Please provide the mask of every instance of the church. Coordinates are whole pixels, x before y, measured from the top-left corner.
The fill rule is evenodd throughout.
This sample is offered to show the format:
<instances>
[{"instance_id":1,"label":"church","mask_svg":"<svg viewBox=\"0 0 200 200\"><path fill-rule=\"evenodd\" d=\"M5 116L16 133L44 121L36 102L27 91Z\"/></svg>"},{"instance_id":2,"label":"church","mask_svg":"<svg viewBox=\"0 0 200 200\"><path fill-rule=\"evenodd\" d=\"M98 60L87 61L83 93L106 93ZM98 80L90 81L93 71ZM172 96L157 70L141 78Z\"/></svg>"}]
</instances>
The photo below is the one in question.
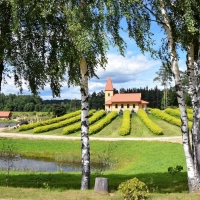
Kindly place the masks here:
<instances>
[{"instance_id":1,"label":"church","mask_svg":"<svg viewBox=\"0 0 200 200\"><path fill-rule=\"evenodd\" d=\"M141 99L141 93L128 93L118 94L114 94L114 90L111 78L109 77L108 77L105 89L105 109L107 112L112 111L118 111L118 113L121 109L122 111L126 110L130 110L131 111L138 112L139 109L146 109L149 102L145 101Z\"/></svg>"}]
</instances>

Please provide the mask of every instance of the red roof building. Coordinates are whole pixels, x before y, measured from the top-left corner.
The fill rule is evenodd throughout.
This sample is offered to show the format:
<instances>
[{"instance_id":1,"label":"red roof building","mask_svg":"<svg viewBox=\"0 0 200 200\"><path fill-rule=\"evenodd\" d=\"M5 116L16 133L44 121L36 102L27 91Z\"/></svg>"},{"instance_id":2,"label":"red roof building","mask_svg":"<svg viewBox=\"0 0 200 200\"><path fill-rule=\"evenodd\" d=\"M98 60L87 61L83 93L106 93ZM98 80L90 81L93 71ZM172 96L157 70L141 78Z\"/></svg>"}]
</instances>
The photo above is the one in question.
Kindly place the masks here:
<instances>
[{"instance_id":1,"label":"red roof building","mask_svg":"<svg viewBox=\"0 0 200 200\"><path fill-rule=\"evenodd\" d=\"M10 111L0 111L0 118L6 119L10 119L12 115Z\"/></svg>"},{"instance_id":2,"label":"red roof building","mask_svg":"<svg viewBox=\"0 0 200 200\"><path fill-rule=\"evenodd\" d=\"M114 94L114 90L112 82L110 77L108 77L108 78L105 89L105 110L109 111L113 111L128 110L132 111L133 109L136 113L139 109L146 109L148 102L141 99L141 93L130 93L118 94Z\"/></svg>"}]
</instances>

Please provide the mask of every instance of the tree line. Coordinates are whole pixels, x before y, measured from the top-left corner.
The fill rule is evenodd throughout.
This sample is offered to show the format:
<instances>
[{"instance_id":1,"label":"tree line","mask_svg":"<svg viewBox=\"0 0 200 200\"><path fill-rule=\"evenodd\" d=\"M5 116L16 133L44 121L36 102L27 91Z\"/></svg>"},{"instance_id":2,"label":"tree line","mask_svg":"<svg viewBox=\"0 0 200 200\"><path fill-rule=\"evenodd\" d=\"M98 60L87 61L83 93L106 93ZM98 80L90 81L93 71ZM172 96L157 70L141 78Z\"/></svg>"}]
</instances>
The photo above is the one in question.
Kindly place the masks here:
<instances>
[{"instance_id":1,"label":"tree line","mask_svg":"<svg viewBox=\"0 0 200 200\"><path fill-rule=\"evenodd\" d=\"M12 94L6 95L2 92L0 95L0 110L4 111L4 110L24 112L34 112L32 111L41 112L52 112L55 110L61 110L57 113L65 114L63 113L71 112L76 110L81 109L81 101L77 99L68 99L58 100L54 99L48 100L43 100L40 96L32 95L20 95ZM121 88L118 90L114 88L114 93L141 93L142 99L149 102L148 107L155 108L164 109L164 90L159 89L157 86L154 89L146 87L142 88ZM99 110L104 108L105 95L103 90L99 92L94 92L91 94L89 94L89 108ZM171 87L168 91L168 106L178 106L175 89ZM191 100L188 98L188 105L191 105Z\"/></svg>"},{"instance_id":2,"label":"tree line","mask_svg":"<svg viewBox=\"0 0 200 200\"><path fill-rule=\"evenodd\" d=\"M60 108L60 107L64 110L65 114L67 112L71 112L81 108L80 101L80 100L75 99L69 100L71 99L57 100L54 99L50 100L44 100L40 97L35 95L20 95L12 94L6 95L2 92L0 95L0 109L1 111L5 111L10 110L8 111L28 112L34 112L32 111L41 112L52 112L56 109Z\"/></svg>"}]
</instances>

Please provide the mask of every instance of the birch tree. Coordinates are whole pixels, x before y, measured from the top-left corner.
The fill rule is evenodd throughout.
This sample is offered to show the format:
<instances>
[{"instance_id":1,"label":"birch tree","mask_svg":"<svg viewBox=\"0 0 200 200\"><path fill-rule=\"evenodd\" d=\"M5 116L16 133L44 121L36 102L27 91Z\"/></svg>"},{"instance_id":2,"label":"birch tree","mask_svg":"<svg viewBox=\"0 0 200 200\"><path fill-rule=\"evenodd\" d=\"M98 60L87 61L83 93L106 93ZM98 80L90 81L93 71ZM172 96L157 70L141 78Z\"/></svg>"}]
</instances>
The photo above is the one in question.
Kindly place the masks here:
<instances>
[{"instance_id":1,"label":"birch tree","mask_svg":"<svg viewBox=\"0 0 200 200\"><path fill-rule=\"evenodd\" d=\"M188 0L180 1L179 0L173 1L164 0L154 1L147 1L143 0L143 5L146 9L151 15L150 21L152 20L157 22L159 26L163 29L167 38L166 45L171 64L171 68L173 73L178 103L181 115L182 126L181 127L183 142L183 146L186 159L189 192L190 190L192 192L200 189L199 169L200 169L200 147L199 143L200 135L200 128L199 124L200 120L200 103L199 76L198 78L200 62L198 62L200 60L199 55L199 47L195 44L199 44L198 40L199 36L199 1L192 1ZM192 134L192 141L190 141L188 126L188 122L187 113L183 91L178 64L178 58L177 50L180 46L187 51L187 63L189 82L190 92L193 106L194 114ZM197 60L197 70L195 72L195 56Z\"/></svg>"},{"instance_id":2,"label":"birch tree","mask_svg":"<svg viewBox=\"0 0 200 200\"><path fill-rule=\"evenodd\" d=\"M21 88L24 80L32 93L37 93L39 89L43 89L46 84L50 84L53 96L59 96L62 85L63 87L66 71L68 76L67 78L68 86L73 85L80 86L82 111L81 123L82 159L82 172L81 189L88 189L90 186L90 151L88 131L88 79L96 75L97 66L105 68L107 61L106 53L111 45L118 48L120 54L124 55L126 44L119 32L124 31L121 25L122 19L126 19L129 37L135 39L137 44L143 51L147 50L152 51L151 46L152 42L149 31L150 25L148 18L149 14L142 8L139 0L123 1L115 1L109 0L103 1L99 0L95 1L81 0L73 1L75 0L48 0L28 1L14 0L0 1L0 3L7 3L11 8L13 25L10 29L17 43L11 53L11 55L17 54L9 60L11 70L9 75L14 75L15 85ZM2 72L6 72L2 67Z\"/></svg>"}]
</instances>

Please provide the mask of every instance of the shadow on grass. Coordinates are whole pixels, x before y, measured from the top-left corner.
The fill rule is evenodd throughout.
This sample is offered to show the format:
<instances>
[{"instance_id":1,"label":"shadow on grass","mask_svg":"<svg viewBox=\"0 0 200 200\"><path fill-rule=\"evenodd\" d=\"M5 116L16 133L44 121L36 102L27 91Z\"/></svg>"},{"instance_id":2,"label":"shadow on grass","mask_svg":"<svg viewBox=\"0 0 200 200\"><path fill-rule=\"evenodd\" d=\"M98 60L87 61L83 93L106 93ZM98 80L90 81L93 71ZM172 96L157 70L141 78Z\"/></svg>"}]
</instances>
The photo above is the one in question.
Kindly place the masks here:
<instances>
[{"instance_id":1,"label":"shadow on grass","mask_svg":"<svg viewBox=\"0 0 200 200\"><path fill-rule=\"evenodd\" d=\"M81 174L69 173L14 173L10 174L8 179L6 173L0 173L0 186L5 186L25 188L46 188L63 190L70 189L79 190L81 186ZM102 176L108 178L109 182L109 186L110 192L117 190L118 185L122 182L132 178L137 177L141 181L145 182L148 186L150 190L155 191L161 193L179 193L183 192L188 191L187 180L187 176L186 172L182 172L178 174L172 179L169 173L160 173L138 174L129 175L115 174L106 174ZM90 185L93 189L96 176L95 174L91 174L91 181Z\"/></svg>"}]
</instances>

